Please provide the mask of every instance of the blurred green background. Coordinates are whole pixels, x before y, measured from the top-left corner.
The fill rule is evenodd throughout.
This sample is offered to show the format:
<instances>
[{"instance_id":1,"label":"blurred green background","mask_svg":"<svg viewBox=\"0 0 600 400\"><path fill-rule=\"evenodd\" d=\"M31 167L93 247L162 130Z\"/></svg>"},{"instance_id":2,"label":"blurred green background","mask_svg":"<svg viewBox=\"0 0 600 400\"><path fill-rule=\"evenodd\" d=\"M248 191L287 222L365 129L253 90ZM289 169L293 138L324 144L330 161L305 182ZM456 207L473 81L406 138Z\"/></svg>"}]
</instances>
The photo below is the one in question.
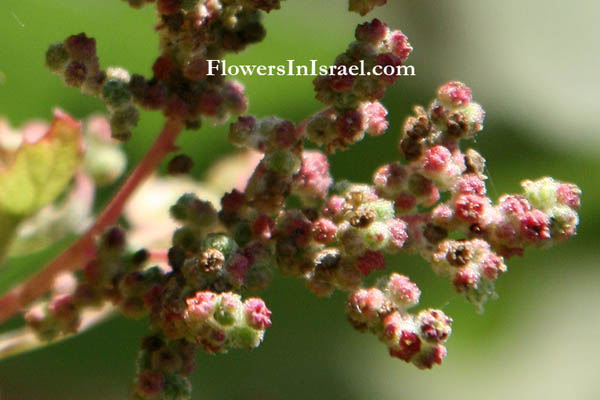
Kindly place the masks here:
<instances>
[{"instance_id":1,"label":"blurred green background","mask_svg":"<svg viewBox=\"0 0 600 400\"><path fill-rule=\"evenodd\" d=\"M523 258L509 260L509 271L498 283L499 300L490 302L481 316L416 257L395 257L388 265L409 275L423 290L422 305L440 307L454 318L454 332L447 346L449 354L442 366L424 372L388 356L385 347L373 337L352 331L343 312L345 296L338 293L328 300L314 298L298 280L277 278L264 297L273 312L273 324L259 350L234 352L224 356L199 355L193 377L195 399L430 399L436 397L471 399L599 399L600 275L598 241L600 237L600 134L600 85L598 71L600 64L600 4L596 1L505 0L397 1L372 13L405 33L415 49L408 62L416 67L417 76L402 78L383 100L390 112L390 128L384 137L370 138L349 150L332 156L334 176L367 182L378 165L396 159L396 144L402 124L413 104L428 104L440 84L452 78L466 82L487 112L486 129L472 146L487 157L490 195L519 191L520 180L548 175L578 184L584 191L579 234L569 242L545 251L529 250ZM147 75L158 50L152 30L154 15L150 6L137 12L118 0L1 0L0 5L0 113L17 126L31 118L51 118L52 107L59 106L79 118L104 109L101 103L64 86L43 67L43 56L48 44L82 31L96 38L102 67L116 65ZM0 400L90 399L125 399L134 371L134 362L146 324L116 317L80 336L42 350L0 361ZM242 55L228 57L230 63L279 64L292 57L300 63L314 58L327 64L351 42L355 25L367 19L346 13L347 0L287 0L281 10L265 16L268 38ZM320 108L313 95L310 77L243 77L251 103L250 112L261 116L275 114L298 121ZM234 149L225 140L226 128L206 126L199 132L187 132L179 142L196 160L194 172L199 178L211 163ZM131 166L139 160L163 121L161 116L144 113L132 140L126 144ZM11 261L25 272L37 268L56 248L44 254ZM100 203L107 200L111 187L100 197Z\"/></svg>"}]
</instances>

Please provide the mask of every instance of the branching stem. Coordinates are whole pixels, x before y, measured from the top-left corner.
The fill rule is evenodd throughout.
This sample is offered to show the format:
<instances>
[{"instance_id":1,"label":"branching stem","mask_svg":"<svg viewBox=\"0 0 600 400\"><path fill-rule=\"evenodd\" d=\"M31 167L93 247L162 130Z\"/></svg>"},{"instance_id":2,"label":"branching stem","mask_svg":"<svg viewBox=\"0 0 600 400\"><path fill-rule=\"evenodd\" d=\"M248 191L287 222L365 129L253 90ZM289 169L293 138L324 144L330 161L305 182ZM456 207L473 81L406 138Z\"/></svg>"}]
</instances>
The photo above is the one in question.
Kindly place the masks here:
<instances>
[{"instance_id":1,"label":"branching stem","mask_svg":"<svg viewBox=\"0 0 600 400\"><path fill-rule=\"evenodd\" d=\"M0 323L8 319L48 291L55 277L61 272L74 271L83 267L94 255L94 239L108 227L116 223L123 211L125 204L137 187L151 175L169 153L175 149L175 141L184 126L180 119L169 119L154 143L142 160L136 167L120 188L114 197L101 213L94 224L74 243L59 255L28 281L12 289L0 298Z\"/></svg>"}]
</instances>

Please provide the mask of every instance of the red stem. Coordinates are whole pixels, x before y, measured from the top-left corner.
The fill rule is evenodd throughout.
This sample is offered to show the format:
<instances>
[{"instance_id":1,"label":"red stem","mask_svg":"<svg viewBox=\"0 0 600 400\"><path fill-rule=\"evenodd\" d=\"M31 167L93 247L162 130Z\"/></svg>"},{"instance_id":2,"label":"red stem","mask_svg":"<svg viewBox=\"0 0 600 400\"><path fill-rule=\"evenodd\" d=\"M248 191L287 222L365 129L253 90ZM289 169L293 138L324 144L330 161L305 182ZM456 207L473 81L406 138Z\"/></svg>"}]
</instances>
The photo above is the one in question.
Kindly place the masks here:
<instances>
[{"instance_id":1,"label":"red stem","mask_svg":"<svg viewBox=\"0 0 600 400\"><path fill-rule=\"evenodd\" d=\"M77 241L59 255L28 281L12 289L0 298L0 323L8 319L48 291L58 273L66 271L74 271L83 267L94 255L94 239L108 227L115 224L120 216L127 201L136 188L148 177L153 173L162 161L171 151L175 150L175 141L184 126L179 119L169 119L153 145L120 188L114 197L104 209L95 222Z\"/></svg>"}]
</instances>

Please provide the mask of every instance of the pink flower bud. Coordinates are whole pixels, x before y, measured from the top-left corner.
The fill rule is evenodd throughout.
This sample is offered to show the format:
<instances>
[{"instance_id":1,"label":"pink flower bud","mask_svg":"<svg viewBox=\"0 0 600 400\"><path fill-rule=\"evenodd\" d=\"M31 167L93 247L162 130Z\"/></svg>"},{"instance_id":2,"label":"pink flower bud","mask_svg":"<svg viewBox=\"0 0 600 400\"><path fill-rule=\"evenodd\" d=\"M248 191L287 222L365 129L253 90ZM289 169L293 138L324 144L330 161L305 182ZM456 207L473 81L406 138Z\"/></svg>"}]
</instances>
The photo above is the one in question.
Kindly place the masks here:
<instances>
[{"instance_id":1,"label":"pink flower bud","mask_svg":"<svg viewBox=\"0 0 600 400\"><path fill-rule=\"evenodd\" d=\"M389 352L392 357L398 358L406 362L410 362L413 357L419 353L421 349L421 341L419 337L416 333L406 330L402 330L399 339L398 344L394 346L389 348Z\"/></svg>"},{"instance_id":2,"label":"pink flower bud","mask_svg":"<svg viewBox=\"0 0 600 400\"><path fill-rule=\"evenodd\" d=\"M325 244L333 242L336 238L337 231L337 227L335 223L327 218L321 218L314 222L312 230L314 239L318 242Z\"/></svg>"},{"instance_id":3,"label":"pink flower bud","mask_svg":"<svg viewBox=\"0 0 600 400\"><path fill-rule=\"evenodd\" d=\"M441 364L447 353L445 346L438 344L434 346L429 348L428 348L423 351L416 357L412 361L414 365L421 369L431 369L434 364Z\"/></svg>"},{"instance_id":4,"label":"pink flower bud","mask_svg":"<svg viewBox=\"0 0 600 400\"><path fill-rule=\"evenodd\" d=\"M489 200L483 196L475 195L459 195L454 204L455 208L455 214L457 218L459 218L468 223L473 224L481 222L486 208L489 204Z\"/></svg>"},{"instance_id":5,"label":"pink flower bud","mask_svg":"<svg viewBox=\"0 0 600 400\"><path fill-rule=\"evenodd\" d=\"M390 235L390 241L392 245L398 249L402 247L408 238L407 228L407 224L403 221L399 219L395 218L388 221L387 224L389 229Z\"/></svg>"},{"instance_id":6,"label":"pink flower bud","mask_svg":"<svg viewBox=\"0 0 600 400\"><path fill-rule=\"evenodd\" d=\"M426 171L435 173L439 173L446 169L448 163L451 159L452 155L446 147L442 146L435 146L425 151L425 158L423 166Z\"/></svg>"},{"instance_id":7,"label":"pink flower bud","mask_svg":"<svg viewBox=\"0 0 600 400\"><path fill-rule=\"evenodd\" d=\"M502 259L496 255L491 253L486 256L482 262L482 270L483 274L487 279L491 280L495 280L498 276L506 271L506 267L503 263Z\"/></svg>"},{"instance_id":8,"label":"pink flower bud","mask_svg":"<svg viewBox=\"0 0 600 400\"><path fill-rule=\"evenodd\" d=\"M340 216L344 210L345 200L343 197L335 195L329 197L324 206L323 211L323 215L334 218Z\"/></svg>"},{"instance_id":9,"label":"pink flower bud","mask_svg":"<svg viewBox=\"0 0 600 400\"><path fill-rule=\"evenodd\" d=\"M217 302L217 296L215 293L208 291L197 291L195 296L187 299L186 302L187 303L186 320L197 322L205 321L211 317L215 310Z\"/></svg>"},{"instance_id":10,"label":"pink flower bud","mask_svg":"<svg viewBox=\"0 0 600 400\"><path fill-rule=\"evenodd\" d=\"M478 286L480 278L480 275L475 271L471 269L467 268L461 268L455 275L453 281L454 288L460 293L467 292L471 290L475 290Z\"/></svg>"},{"instance_id":11,"label":"pink flower bud","mask_svg":"<svg viewBox=\"0 0 600 400\"><path fill-rule=\"evenodd\" d=\"M382 135L387 129L389 124L386 118L388 113L385 107L381 103L377 102L369 103L364 107L363 111L367 120L367 127L366 132L371 135L376 136Z\"/></svg>"},{"instance_id":12,"label":"pink flower bud","mask_svg":"<svg viewBox=\"0 0 600 400\"><path fill-rule=\"evenodd\" d=\"M559 187L557 193L557 198L559 202L568 206L574 210L578 210L580 206L580 202L581 190L575 185L562 183Z\"/></svg>"},{"instance_id":13,"label":"pink flower bud","mask_svg":"<svg viewBox=\"0 0 600 400\"><path fill-rule=\"evenodd\" d=\"M533 210L526 213L520 220L521 234L528 240L535 243L541 241L551 239L550 222L548 216L539 210Z\"/></svg>"},{"instance_id":14,"label":"pink flower bud","mask_svg":"<svg viewBox=\"0 0 600 400\"><path fill-rule=\"evenodd\" d=\"M347 311L350 319L357 323L372 324L379 320L379 315L388 308L385 296L382 291L376 288L370 288L368 289L360 289L352 293L349 298L347 305Z\"/></svg>"},{"instance_id":15,"label":"pink flower bud","mask_svg":"<svg viewBox=\"0 0 600 400\"><path fill-rule=\"evenodd\" d=\"M391 40L392 52L395 56L399 57L401 61L405 61L409 55L413 51L412 47L408 41L407 37L400 31L393 31L391 34Z\"/></svg>"},{"instance_id":16,"label":"pink flower bud","mask_svg":"<svg viewBox=\"0 0 600 400\"><path fill-rule=\"evenodd\" d=\"M411 282L409 278L403 275L393 273L388 280L386 287L388 298L401 308L409 308L418 304L421 292L415 283Z\"/></svg>"},{"instance_id":17,"label":"pink flower bud","mask_svg":"<svg viewBox=\"0 0 600 400\"><path fill-rule=\"evenodd\" d=\"M446 316L441 310L431 309L420 311L416 318L416 322L418 329L419 336L429 343L442 343L446 341L450 335L451 329L452 319Z\"/></svg>"},{"instance_id":18,"label":"pink flower bud","mask_svg":"<svg viewBox=\"0 0 600 400\"><path fill-rule=\"evenodd\" d=\"M455 189L458 194L472 194L484 196L486 192L485 182L475 174L467 174L461 176L456 185L456 189Z\"/></svg>"},{"instance_id":19,"label":"pink flower bud","mask_svg":"<svg viewBox=\"0 0 600 400\"><path fill-rule=\"evenodd\" d=\"M271 326L271 312L266 306L263 300L259 298L248 298L244 303L246 319L247 319L249 325L254 329L263 330Z\"/></svg>"},{"instance_id":20,"label":"pink flower bud","mask_svg":"<svg viewBox=\"0 0 600 400\"><path fill-rule=\"evenodd\" d=\"M472 99L471 90L464 84L460 82L456 81L452 81L445 84L439 88L438 93L438 98L441 103L446 106L451 107L460 107L468 105Z\"/></svg>"},{"instance_id":21,"label":"pink flower bud","mask_svg":"<svg viewBox=\"0 0 600 400\"><path fill-rule=\"evenodd\" d=\"M300 172L294 178L293 187L293 191L299 195L305 200L324 199L332 183L332 179L329 168L330 168L327 158L324 154L318 151L304 151L302 155L302 166Z\"/></svg>"},{"instance_id":22,"label":"pink flower bud","mask_svg":"<svg viewBox=\"0 0 600 400\"><path fill-rule=\"evenodd\" d=\"M531 210L531 206L528 200L524 197L520 195L505 195L500 198L499 202L501 209L506 213L517 217L521 217L525 215L525 213Z\"/></svg>"}]
</instances>

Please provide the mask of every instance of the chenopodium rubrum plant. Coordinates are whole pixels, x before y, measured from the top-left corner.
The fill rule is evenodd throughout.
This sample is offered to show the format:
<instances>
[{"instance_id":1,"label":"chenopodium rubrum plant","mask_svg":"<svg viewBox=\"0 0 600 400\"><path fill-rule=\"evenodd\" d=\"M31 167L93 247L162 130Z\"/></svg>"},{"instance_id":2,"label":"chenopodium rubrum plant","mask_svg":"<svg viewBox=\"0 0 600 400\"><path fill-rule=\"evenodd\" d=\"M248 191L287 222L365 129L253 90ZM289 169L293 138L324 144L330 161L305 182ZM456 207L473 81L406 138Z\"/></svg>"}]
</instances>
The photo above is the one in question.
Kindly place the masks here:
<instances>
[{"instance_id":1,"label":"chenopodium rubrum plant","mask_svg":"<svg viewBox=\"0 0 600 400\"><path fill-rule=\"evenodd\" d=\"M413 115L406 118L398 147L400 159L380 167L367 185L332 179L326 153L303 148L306 140L331 153L343 150L370 135L382 135L388 127L387 110L379 101L398 76L351 76L340 72L313 80L317 98L326 107L298 124L275 117L260 118L245 114L248 103L241 83L208 73L208 63L263 39L262 13L280 9L280 0L128 0L135 9L150 3L157 9L160 53L153 66L150 79L118 68L100 69L95 40L81 33L51 46L45 55L48 67L69 85L106 103L113 139L126 140L137 123L140 108L161 111L168 120L154 144L112 200L76 242L31 279L0 298L2 321L37 300L24 317L40 340L53 341L80 331L86 310L109 303L131 318L149 317L149 334L142 341L131 399L190 399L190 379L196 351L223 353L236 348L256 348L272 323L270 310L262 299L250 296L268 287L274 271L304 279L310 292L326 298L336 289L349 292L345 311L353 328L374 334L389 350L390 355L423 369L441 363L447 353L444 345L451 333L452 319L439 309L412 310L418 305L421 291L408 277L394 271L369 288L362 283L373 271L386 269L386 255L404 251L420 255L478 310L495 295L494 282L507 270L505 259L522 254L526 247L544 248L575 235L581 191L576 186L547 177L522 183L523 193L503 195L495 204L486 194L485 159L473 148L461 149L460 141L473 139L482 131L485 113L465 84L454 81L441 86L429 107L415 106ZM175 147L175 139L184 128L199 129L201 119L223 124L231 114L239 117L230 125L229 140L236 146L263 154L246 184L223 195L219 204L186 192L170 208L170 215L178 224L167 251L134 248L127 244L127 229L115 225L133 191ZM401 67L413 49L404 34L375 19L357 26L354 41L334 61L335 66ZM105 153L91 152L85 158L107 182L116 179L123 167L123 160L108 146ZM350 0L349 9L363 15L386 0ZM169 163L170 172L184 172L192 166L189 157L179 155ZM64 175L54 191L42 198L50 204L74 173ZM66 284L50 286L59 272L78 270ZM81 127L60 112L55 122L75 131ZM71 152L74 161L81 156L76 145ZM6 215L23 215L4 207Z\"/></svg>"}]
</instances>

